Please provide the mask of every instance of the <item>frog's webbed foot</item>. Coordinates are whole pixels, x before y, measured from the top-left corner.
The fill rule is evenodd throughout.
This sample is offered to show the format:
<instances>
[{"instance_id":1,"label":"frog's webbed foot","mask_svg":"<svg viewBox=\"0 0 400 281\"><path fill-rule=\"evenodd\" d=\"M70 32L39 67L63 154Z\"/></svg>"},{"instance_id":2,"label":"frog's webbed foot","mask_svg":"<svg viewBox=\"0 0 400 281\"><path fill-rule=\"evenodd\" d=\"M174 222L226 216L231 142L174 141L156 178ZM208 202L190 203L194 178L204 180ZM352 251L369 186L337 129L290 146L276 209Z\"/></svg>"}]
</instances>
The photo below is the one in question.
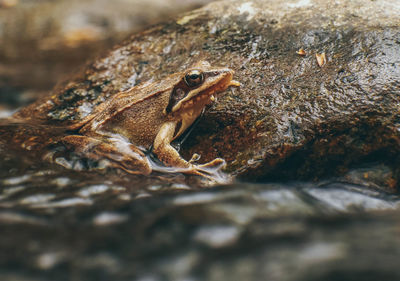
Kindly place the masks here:
<instances>
[{"instance_id":1,"label":"frog's webbed foot","mask_svg":"<svg viewBox=\"0 0 400 281\"><path fill-rule=\"evenodd\" d=\"M200 156L195 153L189 161L185 162L188 165L181 167L176 167L174 172L180 172L191 175L195 175L200 176L212 182L220 184L224 184L230 182L230 177L222 172L222 170L226 165L226 161L220 158L217 158L207 163L203 164L194 164L195 161L199 160Z\"/></svg>"},{"instance_id":2,"label":"frog's webbed foot","mask_svg":"<svg viewBox=\"0 0 400 281\"><path fill-rule=\"evenodd\" d=\"M207 163L203 164L195 164L201 157L199 154L195 153L194 153L191 158L188 162L189 163L195 168L193 169L200 169L198 170L205 169L216 169L218 170L223 168L226 166L226 162L225 160L221 158L217 158Z\"/></svg>"},{"instance_id":3,"label":"frog's webbed foot","mask_svg":"<svg viewBox=\"0 0 400 281\"><path fill-rule=\"evenodd\" d=\"M62 141L68 148L72 148L77 154L90 159L98 161L107 160L109 166L122 169L133 174L151 174L151 167L146 156L138 148L131 144L117 139L110 140L110 142L105 142L91 137L76 135L63 137Z\"/></svg>"},{"instance_id":4,"label":"frog's webbed foot","mask_svg":"<svg viewBox=\"0 0 400 281\"><path fill-rule=\"evenodd\" d=\"M185 171L185 173L196 175L203 177L213 182L220 184L225 184L230 182L231 178L226 174L222 172L222 169L226 166L226 162L225 160L220 158L217 158L205 164L192 164L190 168Z\"/></svg>"}]
</instances>

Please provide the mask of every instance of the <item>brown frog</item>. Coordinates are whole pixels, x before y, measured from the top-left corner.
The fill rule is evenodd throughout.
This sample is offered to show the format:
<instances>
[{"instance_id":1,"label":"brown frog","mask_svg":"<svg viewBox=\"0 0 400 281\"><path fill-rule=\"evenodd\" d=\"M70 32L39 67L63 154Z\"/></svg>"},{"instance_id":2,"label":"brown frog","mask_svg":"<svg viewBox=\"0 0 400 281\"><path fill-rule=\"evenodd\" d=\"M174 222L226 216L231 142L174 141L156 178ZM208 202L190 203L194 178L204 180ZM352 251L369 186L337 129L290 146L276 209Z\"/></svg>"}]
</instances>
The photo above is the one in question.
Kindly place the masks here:
<instances>
[{"instance_id":1,"label":"brown frog","mask_svg":"<svg viewBox=\"0 0 400 281\"><path fill-rule=\"evenodd\" d=\"M63 143L85 157L98 160L107 159L110 166L121 168L130 173L150 174L154 167L145 153L150 150L165 166L179 168L173 171L202 175L207 174L206 170L210 167L220 166L225 160L218 158L206 164L194 164L195 156L189 161L184 160L170 143L184 133L200 115L206 106L214 100L214 95L225 90L230 86L240 86L239 82L232 80L233 73L232 69L213 67L206 61L201 61L188 70L170 75L159 82L142 84L134 87L127 91L116 94L109 100L101 104L82 121L69 127L72 130L79 130L79 135L70 135L63 138Z\"/></svg>"}]
</instances>

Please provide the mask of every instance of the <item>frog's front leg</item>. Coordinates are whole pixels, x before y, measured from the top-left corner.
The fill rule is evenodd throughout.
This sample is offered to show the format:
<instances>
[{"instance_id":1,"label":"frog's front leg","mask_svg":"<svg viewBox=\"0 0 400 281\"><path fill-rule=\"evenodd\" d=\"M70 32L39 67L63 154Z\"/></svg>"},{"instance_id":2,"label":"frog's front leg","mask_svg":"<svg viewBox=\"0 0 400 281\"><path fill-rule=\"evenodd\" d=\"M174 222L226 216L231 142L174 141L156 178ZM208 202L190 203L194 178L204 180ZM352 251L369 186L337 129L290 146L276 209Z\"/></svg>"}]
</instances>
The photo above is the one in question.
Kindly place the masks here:
<instances>
[{"instance_id":1,"label":"frog's front leg","mask_svg":"<svg viewBox=\"0 0 400 281\"><path fill-rule=\"evenodd\" d=\"M97 161L105 159L109 161L111 167L120 168L132 174L150 174L152 170L149 161L142 151L141 151L134 145L118 139L107 139L107 142L95 138L78 135L71 135L63 138L62 141L68 148L72 148L77 154Z\"/></svg>"},{"instance_id":2,"label":"frog's front leg","mask_svg":"<svg viewBox=\"0 0 400 281\"><path fill-rule=\"evenodd\" d=\"M205 164L199 165L195 165L189 162L182 158L175 148L170 145L174 137L175 129L176 131L177 122L171 121L163 124L155 139L153 147L153 152L157 155L158 159L168 166L182 168L187 169L187 172L200 175L205 175L203 174L208 172L203 169L217 167L221 167L225 162L222 158L217 158L212 161Z\"/></svg>"}]
</instances>

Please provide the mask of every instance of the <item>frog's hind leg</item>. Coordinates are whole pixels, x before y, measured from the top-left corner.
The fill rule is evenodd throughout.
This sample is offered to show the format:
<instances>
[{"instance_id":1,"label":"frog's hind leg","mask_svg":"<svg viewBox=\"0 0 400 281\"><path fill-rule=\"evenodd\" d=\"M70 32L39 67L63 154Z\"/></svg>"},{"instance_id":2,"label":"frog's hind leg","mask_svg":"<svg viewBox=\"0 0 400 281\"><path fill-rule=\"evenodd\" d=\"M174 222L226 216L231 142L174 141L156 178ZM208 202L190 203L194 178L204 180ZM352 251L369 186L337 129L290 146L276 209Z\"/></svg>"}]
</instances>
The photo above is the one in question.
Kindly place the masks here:
<instances>
[{"instance_id":1,"label":"frog's hind leg","mask_svg":"<svg viewBox=\"0 0 400 281\"><path fill-rule=\"evenodd\" d=\"M105 159L109 161L109 166L122 169L131 174L150 174L152 169L148 159L144 153L132 144L116 139L110 140L108 143L91 137L76 135L70 135L72 136L67 136L62 139L62 143L68 148L73 149L78 155L98 161Z\"/></svg>"}]
</instances>

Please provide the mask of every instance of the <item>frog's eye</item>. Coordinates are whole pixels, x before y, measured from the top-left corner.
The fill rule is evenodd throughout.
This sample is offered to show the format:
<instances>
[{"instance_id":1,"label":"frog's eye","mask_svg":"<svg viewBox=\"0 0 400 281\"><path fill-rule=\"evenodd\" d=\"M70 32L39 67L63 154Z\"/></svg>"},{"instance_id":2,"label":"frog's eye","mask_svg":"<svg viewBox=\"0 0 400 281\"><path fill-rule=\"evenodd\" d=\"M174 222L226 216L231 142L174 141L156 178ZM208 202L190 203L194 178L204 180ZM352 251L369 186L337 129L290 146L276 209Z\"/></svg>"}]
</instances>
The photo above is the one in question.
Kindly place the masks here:
<instances>
[{"instance_id":1,"label":"frog's eye","mask_svg":"<svg viewBox=\"0 0 400 281\"><path fill-rule=\"evenodd\" d=\"M203 82L204 78L203 73L199 70L191 70L185 75L184 80L186 84L190 87L194 87L199 85Z\"/></svg>"}]
</instances>

